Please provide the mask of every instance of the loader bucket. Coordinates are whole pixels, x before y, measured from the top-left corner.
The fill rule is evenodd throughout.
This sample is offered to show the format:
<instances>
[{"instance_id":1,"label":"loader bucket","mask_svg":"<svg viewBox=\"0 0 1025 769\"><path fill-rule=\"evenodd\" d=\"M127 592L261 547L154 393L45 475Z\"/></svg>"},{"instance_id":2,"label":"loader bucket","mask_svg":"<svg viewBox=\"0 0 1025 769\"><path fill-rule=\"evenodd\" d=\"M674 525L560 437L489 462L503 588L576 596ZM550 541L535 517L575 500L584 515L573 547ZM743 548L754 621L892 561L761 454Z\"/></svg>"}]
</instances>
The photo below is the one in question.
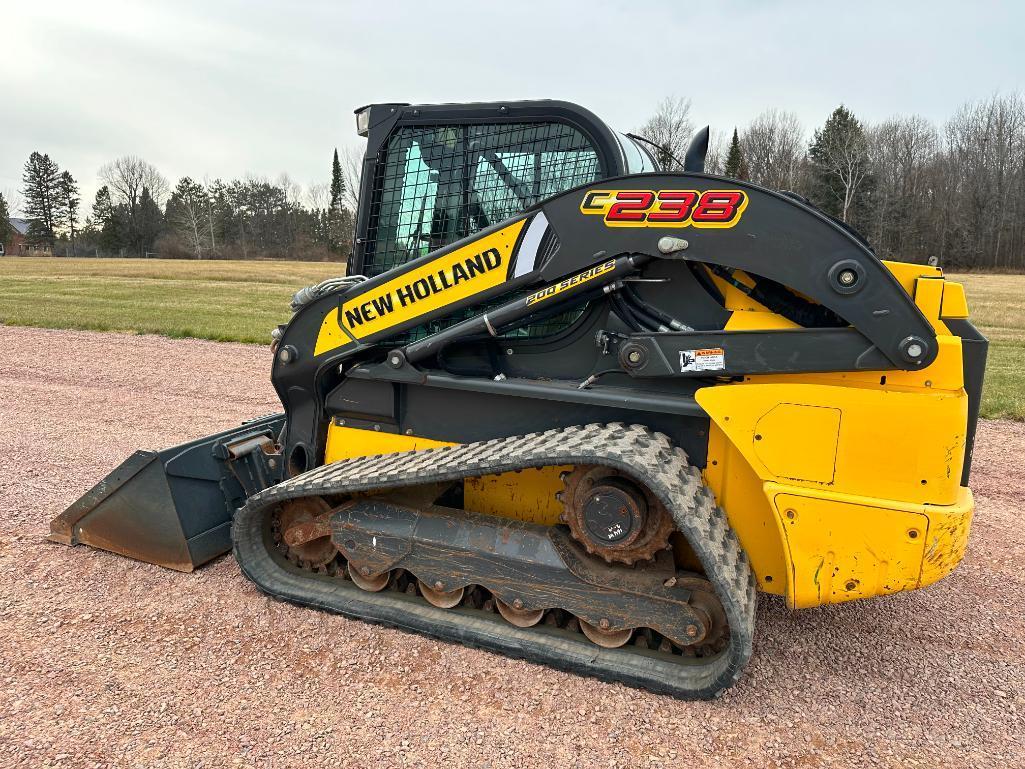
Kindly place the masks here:
<instances>
[{"instance_id":1,"label":"loader bucket","mask_svg":"<svg viewBox=\"0 0 1025 769\"><path fill-rule=\"evenodd\" d=\"M245 501L247 494L230 466L231 448L264 438L276 438L284 422L284 415L273 415L248 422L239 427L160 451L137 451L51 522L50 540L68 545L83 544L188 573L231 548L230 529L232 514Z\"/></svg>"}]
</instances>

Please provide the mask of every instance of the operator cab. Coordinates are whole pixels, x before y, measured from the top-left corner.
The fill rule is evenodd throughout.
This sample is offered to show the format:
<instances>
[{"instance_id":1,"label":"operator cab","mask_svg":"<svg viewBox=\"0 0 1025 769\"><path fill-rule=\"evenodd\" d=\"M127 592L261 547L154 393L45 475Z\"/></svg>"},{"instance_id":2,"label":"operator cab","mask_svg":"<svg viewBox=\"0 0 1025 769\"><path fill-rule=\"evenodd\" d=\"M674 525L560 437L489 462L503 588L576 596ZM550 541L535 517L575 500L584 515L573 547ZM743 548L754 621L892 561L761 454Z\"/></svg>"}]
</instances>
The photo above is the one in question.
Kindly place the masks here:
<instances>
[{"instance_id":1,"label":"operator cab","mask_svg":"<svg viewBox=\"0 0 1025 769\"><path fill-rule=\"evenodd\" d=\"M433 105L377 104L357 110L357 131L368 140L363 166L355 241L348 272L372 277L491 226L565 190L615 176L660 171L649 149L629 136L615 132L590 111L568 102L546 100L517 102Z\"/></svg>"}]
</instances>

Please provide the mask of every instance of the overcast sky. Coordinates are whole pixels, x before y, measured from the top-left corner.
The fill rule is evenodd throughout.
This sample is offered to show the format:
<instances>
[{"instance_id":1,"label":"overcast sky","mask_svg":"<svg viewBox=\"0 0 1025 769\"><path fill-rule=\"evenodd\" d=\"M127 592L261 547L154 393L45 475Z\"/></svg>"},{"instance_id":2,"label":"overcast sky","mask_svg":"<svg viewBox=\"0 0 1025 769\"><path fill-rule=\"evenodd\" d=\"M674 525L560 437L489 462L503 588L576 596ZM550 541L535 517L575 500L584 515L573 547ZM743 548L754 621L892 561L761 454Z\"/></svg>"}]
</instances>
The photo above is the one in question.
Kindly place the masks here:
<instances>
[{"instance_id":1,"label":"overcast sky","mask_svg":"<svg viewBox=\"0 0 1025 769\"><path fill-rule=\"evenodd\" d=\"M841 101L864 120L876 121L897 113L918 113L940 122L963 102L1025 87L1025 3L905 2L599 2L324 2L55 0L0 0L0 191L19 188L23 164L32 150L46 152L81 181L87 205L91 202L98 167L116 156L136 153L157 166L173 183L184 173L197 178L289 175L303 185L327 181L332 148L357 145L352 109L373 101L429 102L560 98L586 105L619 130L633 130L667 93L691 98L694 121L728 131L771 106L795 111L811 131Z\"/></svg>"}]
</instances>

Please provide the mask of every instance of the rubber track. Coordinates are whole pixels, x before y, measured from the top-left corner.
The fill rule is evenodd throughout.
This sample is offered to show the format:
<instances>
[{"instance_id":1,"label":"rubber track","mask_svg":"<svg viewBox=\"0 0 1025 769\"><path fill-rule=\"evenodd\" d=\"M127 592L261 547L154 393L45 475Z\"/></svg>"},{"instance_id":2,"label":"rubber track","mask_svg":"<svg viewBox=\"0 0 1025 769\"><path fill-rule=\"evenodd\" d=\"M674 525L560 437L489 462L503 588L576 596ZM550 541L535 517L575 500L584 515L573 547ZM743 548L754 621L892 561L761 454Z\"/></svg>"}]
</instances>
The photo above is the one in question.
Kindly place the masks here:
<instances>
[{"instance_id":1,"label":"rubber track","mask_svg":"<svg viewBox=\"0 0 1025 769\"><path fill-rule=\"evenodd\" d=\"M747 559L725 515L682 450L663 435L641 426L613 423L554 429L546 432L421 451L357 458L322 466L256 494L236 514L233 524L234 554L244 574L263 591L279 599L493 651L610 681L617 681L682 698L711 698L735 682L752 654L756 599L755 581ZM731 629L730 643L720 655L705 659L643 652L629 646L611 650L598 647L581 636L549 631L543 625L527 629L516 628L495 615L470 608L438 609L422 600L392 592L366 593L343 579L304 572L291 565L267 543L271 510L280 502L310 495L334 495L421 485L545 465L601 464L618 469L650 488L666 506L702 564L725 609Z\"/></svg>"}]
</instances>

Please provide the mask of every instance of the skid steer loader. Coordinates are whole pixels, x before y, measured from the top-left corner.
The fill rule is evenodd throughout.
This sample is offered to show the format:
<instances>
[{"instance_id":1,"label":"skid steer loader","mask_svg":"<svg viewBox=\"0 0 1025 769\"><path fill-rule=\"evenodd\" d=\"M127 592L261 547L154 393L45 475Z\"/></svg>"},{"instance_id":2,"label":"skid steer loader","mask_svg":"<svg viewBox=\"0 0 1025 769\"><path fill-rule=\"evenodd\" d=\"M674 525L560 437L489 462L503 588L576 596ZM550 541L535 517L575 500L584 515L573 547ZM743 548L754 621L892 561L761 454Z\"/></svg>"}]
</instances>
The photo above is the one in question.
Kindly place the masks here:
<instances>
[{"instance_id":1,"label":"skid steer loader","mask_svg":"<svg viewBox=\"0 0 1025 769\"><path fill-rule=\"evenodd\" d=\"M90 545L187 572L232 548L242 572L268 594L288 601L681 697L710 697L737 680L752 652L757 592L781 595L795 609L922 588L951 572L963 556L974 505L967 485L988 342L970 324L963 288L934 267L881 261L858 234L794 194L703 173L708 129L694 139L679 173L664 172L640 137L617 134L591 113L567 102L454 105L374 104L357 112L357 130L366 140L355 241L347 275L297 292L289 320L273 332L271 378L285 412L160 452L138 452L52 522L52 540Z\"/></svg>"}]
</instances>

